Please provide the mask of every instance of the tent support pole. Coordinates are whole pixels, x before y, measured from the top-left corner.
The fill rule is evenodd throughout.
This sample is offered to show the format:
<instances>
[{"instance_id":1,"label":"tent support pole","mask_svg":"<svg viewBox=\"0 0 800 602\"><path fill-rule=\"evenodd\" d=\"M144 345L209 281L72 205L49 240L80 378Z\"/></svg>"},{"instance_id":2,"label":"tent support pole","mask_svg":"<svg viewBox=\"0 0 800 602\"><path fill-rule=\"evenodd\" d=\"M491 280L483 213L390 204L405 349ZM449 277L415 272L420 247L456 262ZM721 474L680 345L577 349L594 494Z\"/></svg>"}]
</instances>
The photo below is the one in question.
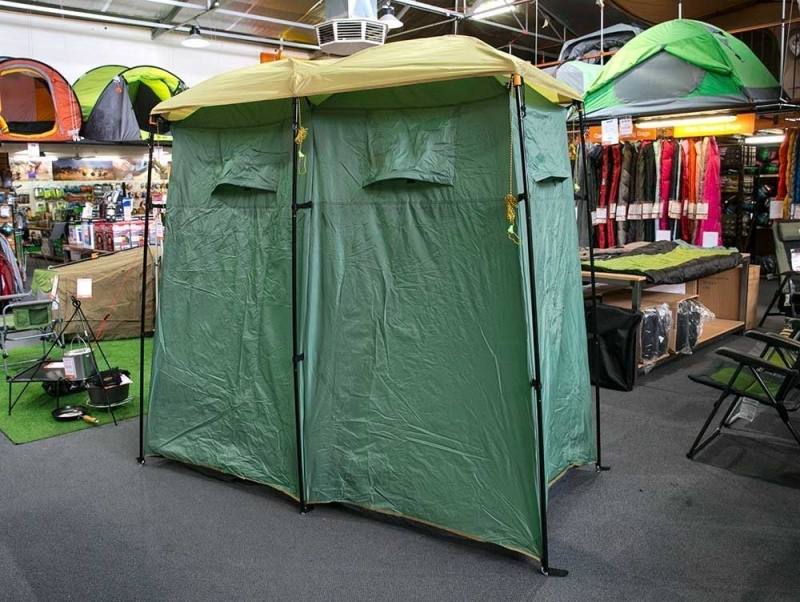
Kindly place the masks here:
<instances>
[{"instance_id":1,"label":"tent support pole","mask_svg":"<svg viewBox=\"0 0 800 602\"><path fill-rule=\"evenodd\" d=\"M143 238L141 295L140 306L140 330L139 371L139 436L138 461L142 466L145 462L144 447L144 406L145 386L144 382L145 366L145 351L144 347L147 291L147 262L149 246L149 221L152 203L152 192L151 194L154 147L154 127L152 123L149 128L148 143L148 168L146 182L145 205L145 214Z\"/></svg>"},{"instance_id":2,"label":"tent support pole","mask_svg":"<svg viewBox=\"0 0 800 602\"><path fill-rule=\"evenodd\" d=\"M299 364L304 358L303 354L298 352L298 322L297 299L297 233L298 193L298 155L300 150L297 136L300 130L300 103L297 97L292 98L292 177L291 200L291 273L292 337L293 393L294 401L298 489L300 510L301 514L309 511L305 497L303 452L302 447L302 427L301 420L302 416L299 389Z\"/></svg>"},{"instance_id":3,"label":"tent support pole","mask_svg":"<svg viewBox=\"0 0 800 602\"><path fill-rule=\"evenodd\" d=\"M525 202L526 230L525 244L527 248L528 270L531 311L531 333L533 353L533 376L531 385L534 391L538 447L537 451L539 486L539 506L542 535L541 572L547 576L565 576L567 571L551 567L549 563L547 514L547 478L545 466L541 371L538 316L532 225L532 206L527 177L527 160L525 147L523 81L521 76L514 74L512 81L515 95L519 142L519 154L521 166L522 195L520 200Z\"/></svg>"},{"instance_id":4,"label":"tent support pole","mask_svg":"<svg viewBox=\"0 0 800 602\"><path fill-rule=\"evenodd\" d=\"M588 155L586 150L583 102L576 102L575 107L578 112L580 135L580 151L584 167L581 185L584 189L589 246L590 280L592 311L593 315L592 328L594 335L592 339L592 351L596 370L600 365L600 350L599 346L595 265L594 249L595 243L589 195L588 170ZM597 472L610 470L610 466L602 466L601 426L601 397L599 381L594 383L595 393L596 457L595 468Z\"/></svg>"}]
</instances>

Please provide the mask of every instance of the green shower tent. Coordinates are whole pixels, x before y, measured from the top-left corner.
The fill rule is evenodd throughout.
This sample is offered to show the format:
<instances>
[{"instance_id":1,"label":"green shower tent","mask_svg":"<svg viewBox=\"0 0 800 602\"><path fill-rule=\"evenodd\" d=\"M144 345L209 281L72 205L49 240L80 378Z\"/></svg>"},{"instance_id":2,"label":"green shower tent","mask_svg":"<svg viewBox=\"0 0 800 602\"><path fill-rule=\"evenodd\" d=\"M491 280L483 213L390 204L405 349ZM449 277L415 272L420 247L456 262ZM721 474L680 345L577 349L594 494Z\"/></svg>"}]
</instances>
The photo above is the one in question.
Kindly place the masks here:
<instances>
[{"instance_id":1,"label":"green shower tent","mask_svg":"<svg viewBox=\"0 0 800 602\"><path fill-rule=\"evenodd\" d=\"M542 524L547 487L567 469L595 461L595 447L578 247L563 106L557 104L578 98L578 93L524 62L470 37L449 36L387 44L338 60L306 61L292 59L250 67L216 77L158 106L154 113L173 122L173 166L146 438L147 452L265 483L309 504L340 502L410 519L538 557L547 552ZM524 191L530 188L537 297L531 297L524 201L516 209L521 244L509 239L504 197ZM523 174L514 95L513 76L524 77L524 148L529 161ZM532 307L537 307L540 368L537 374ZM541 383L541 405L537 404L536 379Z\"/></svg>"},{"instance_id":2,"label":"green shower tent","mask_svg":"<svg viewBox=\"0 0 800 602\"><path fill-rule=\"evenodd\" d=\"M186 89L185 84L175 75L161 68L150 66L140 66L129 68L119 65L106 65L92 69L76 80L73 88L80 104L83 117L82 137L92 140L116 142L138 141L147 138L149 127L149 114L155 106Z\"/></svg>"}]
</instances>

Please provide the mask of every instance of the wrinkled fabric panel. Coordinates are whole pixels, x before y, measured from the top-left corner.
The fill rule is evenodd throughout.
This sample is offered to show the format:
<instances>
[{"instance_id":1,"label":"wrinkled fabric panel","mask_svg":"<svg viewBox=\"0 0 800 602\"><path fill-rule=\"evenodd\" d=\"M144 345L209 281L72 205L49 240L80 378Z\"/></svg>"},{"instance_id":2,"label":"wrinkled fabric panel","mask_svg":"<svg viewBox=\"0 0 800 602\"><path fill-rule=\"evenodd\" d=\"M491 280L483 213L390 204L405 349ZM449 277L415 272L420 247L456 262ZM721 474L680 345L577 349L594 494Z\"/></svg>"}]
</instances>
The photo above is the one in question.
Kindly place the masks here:
<instances>
[{"instance_id":1,"label":"wrinkled fabric panel","mask_svg":"<svg viewBox=\"0 0 800 602\"><path fill-rule=\"evenodd\" d=\"M160 310L158 317L147 433L148 452L207 467L270 485L293 495L297 493L291 351L290 240L289 160L291 135L288 123L281 127L252 128L238 132L177 128L170 193ZM260 189L245 177L251 157L281 151L285 159L278 177L277 193ZM243 163L236 172L242 176L239 182L219 186L223 168L238 157ZM256 173L255 184L262 182Z\"/></svg>"},{"instance_id":2,"label":"wrinkled fabric panel","mask_svg":"<svg viewBox=\"0 0 800 602\"><path fill-rule=\"evenodd\" d=\"M537 298L545 446L545 469L548 484L569 467L590 463L595 460L595 443L580 265L577 252L578 238L573 205L573 184L570 176L540 179L540 174L529 160L527 178L531 196L536 293ZM555 155L567 156L566 120L563 109L549 105L529 92L526 96L525 136L527 157L534 156L541 151L537 132L561 130L559 135L549 139L549 150ZM530 309L527 249L523 243L519 249L526 301ZM525 204L519 204L520 239L526 240ZM532 349L529 349L529 364L532 364ZM532 404L536 400L531 393ZM513 122L516 131L516 117Z\"/></svg>"},{"instance_id":3,"label":"wrinkled fabric panel","mask_svg":"<svg viewBox=\"0 0 800 602\"><path fill-rule=\"evenodd\" d=\"M316 502L348 502L386 513L397 514L537 556L541 545L536 486L535 435L526 362L526 331L517 247L507 239L503 197L507 193L510 137L507 97L503 94L489 101L463 106L449 117L455 127L455 179L452 186L395 180L362 187L363 176L368 170L368 112L317 110L312 131L317 168L313 172L313 211L310 217L310 261L306 355L304 364L306 472L310 499Z\"/></svg>"},{"instance_id":4,"label":"wrinkled fabric panel","mask_svg":"<svg viewBox=\"0 0 800 602\"><path fill-rule=\"evenodd\" d=\"M455 131L457 108L446 107L432 109L373 111L368 112L367 136L369 169L364 185L390 179L408 179L426 182L452 185L455 177Z\"/></svg>"}]
</instances>

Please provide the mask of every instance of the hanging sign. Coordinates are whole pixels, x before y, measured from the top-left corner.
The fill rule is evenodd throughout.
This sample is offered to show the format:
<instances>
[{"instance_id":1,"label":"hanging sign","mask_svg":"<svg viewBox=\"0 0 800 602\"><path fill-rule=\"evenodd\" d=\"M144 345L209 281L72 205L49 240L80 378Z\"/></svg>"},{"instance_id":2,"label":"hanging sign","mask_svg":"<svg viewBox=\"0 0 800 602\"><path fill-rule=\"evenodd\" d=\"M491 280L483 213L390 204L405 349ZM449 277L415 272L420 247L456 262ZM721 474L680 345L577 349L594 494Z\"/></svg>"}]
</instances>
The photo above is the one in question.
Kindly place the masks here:
<instances>
[{"instance_id":1,"label":"hanging sign","mask_svg":"<svg viewBox=\"0 0 800 602\"><path fill-rule=\"evenodd\" d=\"M619 123L617 119L614 118L601 121L601 131L602 133L601 142L603 146L618 144L620 135L619 130Z\"/></svg>"},{"instance_id":2,"label":"hanging sign","mask_svg":"<svg viewBox=\"0 0 800 602\"><path fill-rule=\"evenodd\" d=\"M769 203L769 219L782 219L783 215L783 201L781 200L772 199Z\"/></svg>"},{"instance_id":3,"label":"hanging sign","mask_svg":"<svg viewBox=\"0 0 800 602\"><path fill-rule=\"evenodd\" d=\"M633 122L632 117L628 116L620 119L619 122L619 133L621 137L631 136L633 133Z\"/></svg>"},{"instance_id":4,"label":"hanging sign","mask_svg":"<svg viewBox=\"0 0 800 602\"><path fill-rule=\"evenodd\" d=\"M690 125L677 125L673 127L673 137L678 138L729 135L739 134L746 135L751 135L755 129L755 113L737 114L734 120L720 123L697 123Z\"/></svg>"}]
</instances>

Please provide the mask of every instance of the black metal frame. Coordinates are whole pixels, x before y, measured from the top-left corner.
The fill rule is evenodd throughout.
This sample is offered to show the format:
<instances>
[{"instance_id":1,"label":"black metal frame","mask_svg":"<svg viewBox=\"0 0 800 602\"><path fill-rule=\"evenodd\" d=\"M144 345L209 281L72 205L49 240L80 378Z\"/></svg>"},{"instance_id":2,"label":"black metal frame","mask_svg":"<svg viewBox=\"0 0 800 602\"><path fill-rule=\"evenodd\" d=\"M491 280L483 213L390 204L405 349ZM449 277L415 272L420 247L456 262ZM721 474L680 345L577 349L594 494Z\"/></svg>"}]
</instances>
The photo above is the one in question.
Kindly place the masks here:
<instances>
[{"instance_id":1,"label":"black metal frame","mask_svg":"<svg viewBox=\"0 0 800 602\"><path fill-rule=\"evenodd\" d=\"M592 341L592 351L596 370L599 370L600 362L600 351L598 334L596 282L594 249L595 243L595 233L592 221L589 192L588 171L589 167L588 160L588 154L586 150L583 103L576 101L573 106L577 109L580 133L580 148L583 165L583 187L585 198L588 238L588 245L590 273L591 300L593 313L592 328L593 332ZM596 436L596 455L595 468L598 472L610 470L610 467L602 465L601 436L601 396L599 382L595 382L595 414Z\"/></svg>"},{"instance_id":2,"label":"black metal frame","mask_svg":"<svg viewBox=\"0 0 800 602\"><path fill-rule=\"evenodd\" d=\"M304 466L304 458L302 446L302 412L299 389L299 365L304 359L304 354L298 352L297 272L297 216L299 208L308 208L308 204L298 205L298 161L300 149L298 138L300 131L300 101L295 96L292 100L292 150L291 219L291 262L292 334L293 397L294 401L297 466L299 504L301 514L308 512L311 508L306 504L305 493Z\"/></svg>"},{"instance_id":3,"label":"black metal frame","mask_svg":"<svg viewBox=\"0 0 800 602\"><path fill-rule=\"evenodd\" d=\"M781 276L781 280L771 301L761 318L758 324L759 328L763 326L767 318L771 316L786 316L784 312L777 311L773 312L772 310L782 295L787 294L786 287L790 284L792 276L797 276L797 274L791 272ZM789 317L796 318L794 307L794 303L789 298L788 311Z\"/></svg>"},{"instance_id":4,"label":"black metal frame","mask_svg":"<svg viewBox=\"0 0 800 602\"><path fill-rule=\"evenodd\" d=\"M149 223L152 204L152 190L151 192L155 128L158 124L151 124L148 137L148 167L146 183L144 233L143 234L142 271L140 313L139 388L139 445L137 461L141 464L145 464L144 445L144 403L145 387L144 383L145 363L145 352L144 348L147 287L147 263L149 248Z\"/></svg>"}]
</instances>

